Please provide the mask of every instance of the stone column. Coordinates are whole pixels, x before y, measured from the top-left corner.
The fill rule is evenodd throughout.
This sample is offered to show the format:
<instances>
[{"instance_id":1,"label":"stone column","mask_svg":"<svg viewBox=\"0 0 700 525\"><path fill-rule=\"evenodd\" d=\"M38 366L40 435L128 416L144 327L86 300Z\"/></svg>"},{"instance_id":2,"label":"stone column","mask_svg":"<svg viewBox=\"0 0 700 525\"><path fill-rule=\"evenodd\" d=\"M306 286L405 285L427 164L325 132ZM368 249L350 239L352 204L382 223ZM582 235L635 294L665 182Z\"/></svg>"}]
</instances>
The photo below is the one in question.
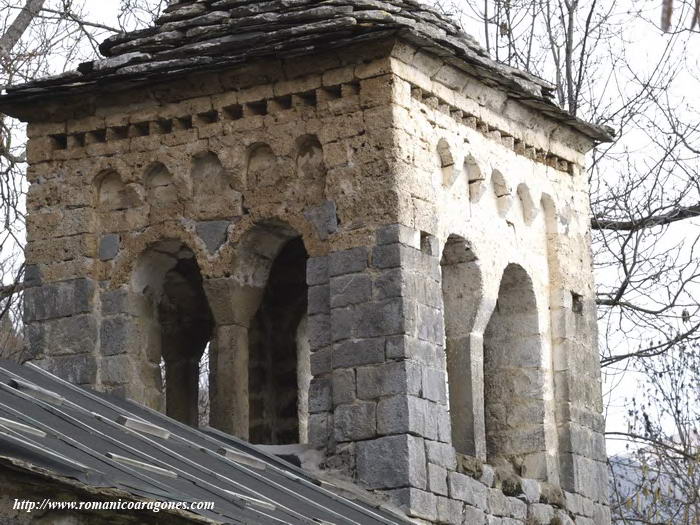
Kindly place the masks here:
<instances>
[{"instance_id":1,"label":"stone column","mask_svg":"<svg viewBox=\"0 0 700 525\"><path fill-rule=\"evenodd\" d=\"M448 468L455 469L456 456L451 444L451 433L447 402L440 269L436 239L399 225L390 225L376 232L376 246L358 247L330 254L323 268L327 269L329 288L330 328L316 344L312 364L316 363L310 396L313 418L323 422L323 431L315 431L316 436L325 436L330 458L329 465L354 474L358 482L368 488L385 492L393 499L411 509L425 508L422 502L430 501L434 510L436 496L428 491L428 469L441 469L445 482ZM325 323L324 314L316 314L320 327ZM428 515L416 509L415 516L430 519ZM313 279L316 286L323 287L324 279ZM317 374L322 370L329 370L330 374Z\"/></svg>"}]
</instances>

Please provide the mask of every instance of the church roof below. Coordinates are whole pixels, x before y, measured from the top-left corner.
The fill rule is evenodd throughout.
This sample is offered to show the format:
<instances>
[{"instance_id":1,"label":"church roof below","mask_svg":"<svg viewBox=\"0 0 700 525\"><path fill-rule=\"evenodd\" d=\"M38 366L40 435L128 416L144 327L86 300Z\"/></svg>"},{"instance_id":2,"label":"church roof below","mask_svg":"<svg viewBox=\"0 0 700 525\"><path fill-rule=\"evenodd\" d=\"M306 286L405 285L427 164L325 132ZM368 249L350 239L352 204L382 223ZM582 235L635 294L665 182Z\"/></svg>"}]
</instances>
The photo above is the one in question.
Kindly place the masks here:
<instances>
[{"instance_id":1,"label":"church roof below","mask_svg":"<svg viewBox=\"0 0 700 525\"><path fill-rule=\"evenodd\" d=\"M507 92L510 96L546 113L551 118L565 122L594 139L603 141L610 138L609 130L586 123L566 113L553 102L555 90L553 85L528 73L497 62L470 36L463 32L453 21L416 0L182 0L169 6L153 27L110 37L99 48L106 58L81 64L77 71L8 88L7 95L0 97L0 106L42 98L121 84L131 85L177 74L219 69L265 57L282 58L312 54L368 40L399 37L418 47L443 58L450 63Z\"/></svg>"},{"instance_id":2,"label":"church roof below","mask_svg":"<svg viewBox=\"0 0 700 525\"><path fill-rule=\"evenodd\" d=\"M268 451L212 429L199 430L189 427L136 403L74 386L32 365L23 366L0 360L0 471L16 471L37 476L46 482L83 491L108 501L123 500L166 502L214 502L214 510L189 511L193 523L270 524L293 524L324 523L342 525L398 525L410 523L405 519L381 507L358 489L349 497L342 497L336 492L350 490L325 483Z\"/></svg>"}]
</instances>

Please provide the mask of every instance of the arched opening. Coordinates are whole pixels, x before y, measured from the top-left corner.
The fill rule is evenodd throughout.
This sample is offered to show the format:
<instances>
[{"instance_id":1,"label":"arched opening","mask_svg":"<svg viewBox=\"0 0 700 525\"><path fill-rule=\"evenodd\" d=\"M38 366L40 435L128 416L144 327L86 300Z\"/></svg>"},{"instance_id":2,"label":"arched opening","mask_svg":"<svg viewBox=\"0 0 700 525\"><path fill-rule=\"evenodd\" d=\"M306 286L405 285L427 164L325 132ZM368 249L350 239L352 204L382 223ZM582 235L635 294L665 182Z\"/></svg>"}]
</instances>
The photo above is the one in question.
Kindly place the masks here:
<instances>
[{"instance_id":1,"label":"arched opening","mask_svg":"<svg viewBox=\"0 0 700 525\"><path fill-rule=\"evenodd\" d=\"M481 417L477 401L481 399L482 369L479 357L480 351L478 336L472 333L475 318L483 295L481 271L477 259L470 246L463 238L453 235L448 238L441 261L442 271L442 290L445 327L445 343L449 399L453 445L458 452L477 457L484 458L484 445L477 429L476 421Z\"/></svg>"},{"instance_id":2,"label":"arched opening","mask_svg":"<svg viewBox=\"0 0 700 525\"><path fill-rule=\"evenodd\" d=\"M250 325L249 335L249 433L251 442L261 444L285 444L306 442L308 411L308 389L311 378L310 373L308 337L305 330L307 305L306 262L308 256L301 238L297 237L285 243L272 264L260 305Z\"/></svg>"},{"instance_id":3,"label":"arched opening","mask_svg":"<svg viewBox=\"0 0 700 525\"><path fill-rule=\"evenodd\" d=\"M97 208L102 212L107 212L120 211L139 206L142 204L142 199L135 185L131 184L125 184L118 173L113 170L108 170L99 174L95 181L98 191Z\"/></svg>"},{"instance_id":4,"label":"arched opening","mask_svg":"<svg viewBox=\"0 0 700 525\"><path fill-rule=\"evenodd\" d=\"M306 135L297 139L297 156L296 161L297 179L303 186L303 193L305 197L313 202L322 200L325 196L325 190L327 169L325 163L323 149L316 135Z\"/></svg>"},{"instance_id":5,"label":"arched opening","mask_svg":"<svg viewBox=\"0 0 700 525\"><path fill-rule=\"evenodd\" d=\"M152 206L170 205L178 201L177 191L171 174L165 166L161 163L153 163L146 172L145 183L148 203Z\"/></svg>"},{"instance_id":6,"label":"arched opening","mask_svg":"<svg viewBox=\"0 0 700 525\"><path fill-rule=\"evenodd\" d=\"M247 185L248 189L267 187L273 186L279 181L280 175L277 165L277 158L270 146L264 143L257 143L250 146L248 151L247 172Z\"/></svg>"},{"instance_id":7,"label":"arched opening","mask_svg":"<svg viewBox=\"0 0 700 525\"><path fill-rule=\"evenodd\" d=\"M497 302L484 334L484 388L486 443L489 463L505 459L514 467L517 473L526 477L546 478L546 462L544 456L546 449L545 430L544 375L542 365L542 335L539 328L536 300L531 279L521 266L511 263L505 270L501 280Z\"/></svg>"},{"instance_id":8,"label":"arched opening","mask_svg":"<svg viewBox=\"0 0 700 525\"><path fill-rule=\"evenodd\" d=\"M132 289L142 312L137 321L143 324L141 333L146 334L144 352L149 370L146 374L145 387L159 393L162 401L161 406L167 415L187 424L198 425L200 412L199 400L200 360L213 334L214 322L202 284L202 276L194 254L185 244L177 240L166 240L152 245L141 255L132 277Z\"/></svg>"},{"instance_id":9,"label":"arched opening","mask_svg":"<svg viewBox=\"0 0 700 525\"><path fill-rule=\"evenodd\" d=\"M211 152L203 152L193 156L191 168L192 194L192 213L195 219L204 220L224 219L240 213L240 195L233 189L231 181L227 173L217 155Z\"/></svg>"},{"instance_id":10,"label":"arched opening","mask_svg":"<svg viewBox=\"0 0 700 525\"><path fill-rule=\"evenodd\" d=\"M306 320L307 306L306 262L308 257L300 234L288 225L278 221L265 221L254 226L238 241L231 276L219 279L210 279L204 284L212 302L217 323L215 339L210 353L211 426L258 444L278 444L307 443L308 395L311 380L310 349Z\"/></svg>"}]
</instances>

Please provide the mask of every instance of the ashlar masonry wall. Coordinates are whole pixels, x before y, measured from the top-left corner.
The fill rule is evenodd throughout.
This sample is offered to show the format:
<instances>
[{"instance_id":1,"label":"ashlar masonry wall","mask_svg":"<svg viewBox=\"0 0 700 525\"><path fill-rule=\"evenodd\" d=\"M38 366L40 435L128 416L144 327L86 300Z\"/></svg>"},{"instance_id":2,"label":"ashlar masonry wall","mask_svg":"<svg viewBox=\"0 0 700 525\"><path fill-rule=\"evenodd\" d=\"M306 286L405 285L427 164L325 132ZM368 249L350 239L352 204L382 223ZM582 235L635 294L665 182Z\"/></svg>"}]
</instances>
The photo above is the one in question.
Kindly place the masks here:
<instances>
[{"instance_id":1,"label":"ashlar masonry wall","mask_svg":"<svg viewBox=\"0 0 700 525\"><path fill-rule=\"evenodd\" d=\"M266 62L117 93L56 104L30 123L26 322L32 360L74 382L129 397L196 424L197 362L208 343L211 357L210 394L212 425L258 443L305 442L325 450L325 468L389 497L418 522L461 524L609 524L589 241L587 188L582 166L591 141L434 57L401 41L366 44L313 57Z\"/></svg>"}]
</instances>

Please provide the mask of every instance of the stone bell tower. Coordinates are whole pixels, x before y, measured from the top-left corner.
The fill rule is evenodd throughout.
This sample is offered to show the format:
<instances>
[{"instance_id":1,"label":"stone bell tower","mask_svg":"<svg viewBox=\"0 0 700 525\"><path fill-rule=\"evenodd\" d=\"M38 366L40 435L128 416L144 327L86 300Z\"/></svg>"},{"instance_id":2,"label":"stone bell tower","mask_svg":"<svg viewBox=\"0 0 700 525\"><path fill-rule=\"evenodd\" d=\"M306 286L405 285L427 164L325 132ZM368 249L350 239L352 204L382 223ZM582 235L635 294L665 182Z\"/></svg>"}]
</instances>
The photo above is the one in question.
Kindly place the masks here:
<instances>
[{"instance_id":1,"label":"stone bell tower","mask_svg":"<svg viewBox=\"0 0 700 525\"><path fill-rule=\"evenodd\" d=\"M195 425L205 388L199 382L202 355L209 355L209 424L259 444L305 443L325 451L325 467L389 498L421 522L467 524L608 524L606 466L591 268L588 196L583 156L597 143L609 139L609 131L578 120L555 106L550 84L495 62L452 22L413 0L267 1L203 0L174 2L152 28L109 38L100 48L106 58L81 65L77 72L9 89L0 100L0 110L28 122L29 195L25 323L32 361L76 383L131 398Z\"/></svg>"}]
</instances>

